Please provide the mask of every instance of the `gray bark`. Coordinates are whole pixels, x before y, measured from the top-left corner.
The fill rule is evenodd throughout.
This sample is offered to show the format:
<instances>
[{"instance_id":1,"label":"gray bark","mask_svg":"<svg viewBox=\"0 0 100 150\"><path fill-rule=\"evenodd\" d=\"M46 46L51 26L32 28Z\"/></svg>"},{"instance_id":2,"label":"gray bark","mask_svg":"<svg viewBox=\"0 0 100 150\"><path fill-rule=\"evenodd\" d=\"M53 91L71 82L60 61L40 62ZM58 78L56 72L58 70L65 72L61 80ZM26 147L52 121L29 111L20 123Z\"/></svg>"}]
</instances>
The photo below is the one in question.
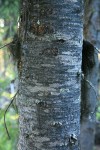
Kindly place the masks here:
<instances>
[{"instance_id":1,"label":"gray bark","mask_svg":"<svg viewBox=\"0 0 100 150\"><path fill-rule=\"evenodd\" d=\"M80 77L78 76L81 69L82 38L82 32L83 28L82 21L82 0L67 0L69 1L60 0L62 1L56 0L55 1L51 0L32 1L30 0L26 1L24 0L22 4L21 18L20 27L21 49L21 62L22 66L21 71L21 76L19 85L18 106L20 116L19 121L20 134L19 137L18 150L79 150L80 118Z\"/></svg>"},{"instance_id":2,"label":"gray bark","mask_svg":"<svg viewBox=\"0 0 100 150\"><path fill-rule=\"evenodd\" d=\"M98 55L95 49L94 48L94 52L92 55L94 58L95 65L90 69L89 67L85 73L85 79L88 81L82 81L82 94L81 111L81 149L84 150L92 150L94 145L94 136L95 130L96 112L97 98L96 94L97 93L98 81ZM98 0L87 0L85 1L84 14L84 38L89 41L95 46L100 47L99 35L100 29L100 12L99 14L100 6L100 1ZM91 51L91 47L90 49L86 49ZM92 86L89 85L90 82ZM93 90L94 88L95 90L95 91ZM88 83L86 82L89 81ZM88 143L87 141L88 138ZM96 90L96 93L95 92Z\"/></svg>"},{"instance_id":3,"label":"gray bark","mask_svg":"<svg viewBox=\"0 0 100 150\"><path fill-rule=\"evenodd\" d=\"M96 123L96 128L95 139L95 143L96 147L98 144L100 148L100 121L99 121L97 122Z\"/></svg>"},{"instance_id":4,"label":"gray bark","mask_svg":"<svg viewBox=\"0 0 100 150\"><path fill-rule=\"evenodd\" d=\"M94 45L99 48L100 48L100 0L86 0L85 2L85 6L84 11L85 9L84 14L84 37L87 41L88 40Z\"/></svg>"},{"instance_id":5,"label":"gray bark","mask_svg":"<svg viewBox=\"0 0 100 150\"><path fill-rule=\"evenodd\" d=\"M84 75L82 80L81 91L81 143L81 150L93 150L94 145L94 141L95 125L96 118L95 115L96 111L97 95L97 90L98 72L98 58L94 46L92 44L88 43L90 45L84 47L84 43L83 46L83 50L85 49L86 52L82 54L82 65L85 65L83 66L82 67L83 71L83 75Z\"/></svg>"}]
</instances>

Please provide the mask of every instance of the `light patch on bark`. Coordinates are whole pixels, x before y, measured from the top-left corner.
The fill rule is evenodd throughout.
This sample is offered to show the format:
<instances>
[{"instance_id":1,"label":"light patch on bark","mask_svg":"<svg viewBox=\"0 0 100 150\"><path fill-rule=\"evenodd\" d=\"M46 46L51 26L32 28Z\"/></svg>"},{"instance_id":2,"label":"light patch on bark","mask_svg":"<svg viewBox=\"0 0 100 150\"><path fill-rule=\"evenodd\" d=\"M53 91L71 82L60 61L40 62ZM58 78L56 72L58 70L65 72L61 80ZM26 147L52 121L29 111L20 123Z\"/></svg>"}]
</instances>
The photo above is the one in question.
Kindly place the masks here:
<instances>
[{"instance_id":1,"label":"light patch on bark","mask_svg":"<svg viewBox=\"0 0 100 150\"><path fill-rule=\"evenodd\" d=\"M30 32L28 32L28 36L34 40L39 39L37 40L44 41L48 41L49 42L58 40L63 39L63 40L68 42L70 46L71 45L75 45L79 47L81 47L80 43L81 44L80 42L82 41L75 41L74 39L75 35L74 34L70 35L65 36L67 35L66 34L58 32L55 33L57 34L50 34L52 35L48 34L50 35L38 36Z\"/></svg>"},{"instance_id":2,"label":"light patch on bark","mask_svg":"<svg viewBox=\"0 0 100 150\"><path fill-rule=\"evenodd\" d=\"M55 65L49 64L41 64L41 66L46 67L55 67Z\"/></svg>"},{"instance_id":3,"label":"light patch on bark","mask_svg":"<svg viewBox=\"0 0 100 150\"><path fill-rule=\"evenodd\" d=\"M50 138L46 137L37 137L36 140L38 143L47 142L45 141L50 141Z\"/></svg>"},{"instance_id":4,"label":"light patch on bark","mask_svg":"<svg viewBox=\"0 0 100 150\"><path fill-rule=\"evenodd\" d=\"M45 92L43 91L48 92L56 92L56 89L55 88L51 88L47 86L37 86L31 87L33 86L28 86L27 89L28 91L33 92L42 92L40 91Z\"/></svg>"},{"instance_id":5,"label":"light patch on bark","mask_svg":"<svg viewBox=\"0 0 100 150\"><path fill-rule=\"evenodd\" d=\"M72 52L69 52L67 56L67 57L66 59L66 55L59 55L58 58L61 62L61 64L62 62L65 67L67 65L70 64L74 65L76 63L76 59L78 61L75 56L72 55ZM79 70L77 66L75 67L77 68L74 68L72 70L72 68L68 70L74 71L77 70L78 71ZM80 66L79 67L80 69ZM66 67L66 69L67 69L67 68Z\"/></svg>"},{"instance_id":6,"label":"light patch on bark","mask_svg":"<svg viewBox=\"0 0 100 150\"><path fill-rule=\"evenodd\" d=\"M67 141L62 142L60 141L56 141L54 142L50 142L50 147L61 146L67 146L68 145L68 141L66 142Z\"/></svg>"}]
</instances>

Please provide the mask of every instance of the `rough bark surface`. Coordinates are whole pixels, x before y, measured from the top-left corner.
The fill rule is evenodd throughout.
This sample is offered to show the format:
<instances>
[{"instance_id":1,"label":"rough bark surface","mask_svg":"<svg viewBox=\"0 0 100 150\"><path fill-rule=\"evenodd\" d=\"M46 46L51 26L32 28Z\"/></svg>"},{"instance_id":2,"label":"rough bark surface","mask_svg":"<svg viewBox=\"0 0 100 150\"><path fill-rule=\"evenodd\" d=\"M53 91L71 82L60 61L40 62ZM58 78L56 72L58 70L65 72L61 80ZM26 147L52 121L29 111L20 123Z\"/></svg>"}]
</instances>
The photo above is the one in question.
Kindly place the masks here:
<instances>
[{"instance_id":1,"label":"rough bark surface","mask_svg":"<svg viewBox=\"0 0 100 150\"><path fill-rule=\"evenodd\" d=\"M21 13L20 27L21 49L21 64L22 66L21 71L21 75L19 87L18 103L19 111L20 116L19 121L20 134L19 139L18 150L79 150L80 118L80 80L79 73L81 69L82 38L82 31L83 27L82 22L82 0L54 0L43 0L39 1L35 0L23 0L22 4Z\"/></svg>"}]
</instances>

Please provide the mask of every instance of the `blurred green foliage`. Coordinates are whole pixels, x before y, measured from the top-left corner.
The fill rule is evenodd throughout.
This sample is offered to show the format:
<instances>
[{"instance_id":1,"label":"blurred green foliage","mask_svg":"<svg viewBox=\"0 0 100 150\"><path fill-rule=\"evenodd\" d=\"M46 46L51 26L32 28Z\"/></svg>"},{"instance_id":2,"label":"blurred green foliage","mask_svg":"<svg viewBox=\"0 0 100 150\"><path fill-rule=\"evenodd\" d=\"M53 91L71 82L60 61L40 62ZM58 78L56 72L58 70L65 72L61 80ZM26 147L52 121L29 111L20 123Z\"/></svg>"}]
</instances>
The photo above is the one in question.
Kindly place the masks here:
<instances>
[{"instance_id":1,"label":"blurred green foliage","mask_svg":"<svg viewBox=\"0 0 100 150\"><path fill-rule=\"evenodd\" d=\"M11 81L11 78L14 78L9 76L8 77L6 76L7 77L2 78L4 77L0 78L0 103L2 107L0 110L0 150L14 150L18 149L16 148L18 136L18 115L16 111L16 109L11 106L8 111L6 115L6 122L7 126L11 139L12 140L9 140L5 129L4 122L4 113L6 109L10 102L11 98L11 94L9 92L8 93L6 89L9 85ZM5 98L9 100L5 101L4 100Z\"/></svg>"},{"instance_id":2,"label":"blurred green foliage","mask_svg":"<svg viewBox=\"0 0 100 150\"><path fill-rule=\"evenodd\" d=\"M15 112L13 108L12 110L10 107L10 111L7 113L6 118L7 127L11 138L11 140L8 139L4 124L4 118L3 120L4 111L6 110L1 110L0 113L0 150L17 150L16 145L17 145L18 135L18 128L17 121L16 121L18 117Z\"/></svg>"},{"instance_id":3,"label":"blurred green foliage","mask_svg":"<svg viewBox=\"0 0 100 150\"><path fill-rule=\"evenodd\" d=\"M98 106L96 114L96 118L99 122L100 120L100 103L99 101Z\"/></svg>"},{"instance_id":4,"label":"blurred green foliage","mask_svg":"<svg viewBox=\"0 0 100 150\"><path fill-rule=\"evenodd\" d=\"M19 0L1 0L0 3L0 20L3 21L4 21L4 28L2 24L0 32L2 32L3 36L3 39L6 39L13 36L15 33L16 28L17 30L17 24L19 12ZM2 41L2 38L1 39Z\"/></svg>"},{"instance_id":5,"label":"blurred green foliage","mask_svg":"<svg viewBox=\"0 0 100 150\"><path fill-rule=\"evenodd\" d=\"M10 59L9 54L7 50L7 47L0 49L0 150L14 150L18 149L16 148L18 137L18 115L15 109L11 106L8 111L6 115L6 122L9 132L11 139L11 140L8 139L4 124L4 113L7 107L10 102L12 95L11 95L9 90L8 90L10 87L11 80L14 80L17 75L15 71L15 69L13 61ZM19 12L19 0L0 0L0 44L1 46L12 41L13 35L16 33L17 29L17 24Z\"/></svg>"}]
</instances>

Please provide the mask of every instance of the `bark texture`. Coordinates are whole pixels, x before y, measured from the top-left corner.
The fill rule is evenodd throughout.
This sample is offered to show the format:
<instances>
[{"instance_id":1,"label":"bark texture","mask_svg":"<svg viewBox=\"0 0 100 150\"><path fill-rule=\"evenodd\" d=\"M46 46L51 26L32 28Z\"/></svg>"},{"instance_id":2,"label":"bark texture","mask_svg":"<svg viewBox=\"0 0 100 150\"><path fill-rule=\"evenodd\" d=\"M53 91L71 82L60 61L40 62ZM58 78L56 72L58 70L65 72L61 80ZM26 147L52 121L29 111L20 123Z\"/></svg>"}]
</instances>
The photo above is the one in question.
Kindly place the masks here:
<instances>
[{"instance_id":1,"label":"bark texture","mask_svg":"<svg viewBox=\"0 0 100 150\"><path fill-rule=\"evenodd\" d=\"M83 44L82 61L82 67L83 75L81 87L81 150L93 150L94 148L94 143L95 125L96 118L95 115L96 111L97 95L97 90L98 72L98 58L94 46L90 43L86 41L84 41Z\"/></svg>"},{"instance_id":2,"label":"bark texture","mask_svg":"<svg viewBox=\"0 0 100 150\"><path fill-rule=\"evenodd\" d=\"M19 122L20 134L19 139L18 150L79 150L80 118L80 79L79 75L81 68L82 39L82 31L83 27L82 22L82 0L67 0L69 1L61 0L62 1L56 0L33 0L23 0L22 4L21 13L20 28L21 50L21 75L19 87L18 104L20 117Z\"/></svg>"},{"instance_id":3,"label":"bark texture","mask_svg":"<svg viewBox=\"0 0 100 150\"><path fill-rule=\"evenodd\" d=\"M100 46L100 7L100 1L98 0L87 0L85 1L84 10L84 38L92 43L93 44L92 46L90 43L90 47L83 47L89 52L84 54L90 63L94 58L94 65L91 67L85 67L85 73L83 69L83 72L85 76L85 80L82 81L82 93L81 112L81 150L93 150L94 144L95 127L96 115L97 96L96 96L98 84L98 62L98 55L95 48L93 48L93 45L99 48ZM83 62L87 62L86 59L83 59ZM88 143L87 141L88 138ZM94 90L95 88L95 92ZM87 63L86 64L87 66Z\"/></svg>"},{"instance_id":4,"label":"bark texture","mask_svg":"<svg viewBox=\"0 0 100 150\"><path fill-rule=\"evenodd\" d=\"M84 37L87 41L88 40L94 45L100 49L100 0L87 0L85 1L84 12Z\"/></svg>"}]
</instances>

